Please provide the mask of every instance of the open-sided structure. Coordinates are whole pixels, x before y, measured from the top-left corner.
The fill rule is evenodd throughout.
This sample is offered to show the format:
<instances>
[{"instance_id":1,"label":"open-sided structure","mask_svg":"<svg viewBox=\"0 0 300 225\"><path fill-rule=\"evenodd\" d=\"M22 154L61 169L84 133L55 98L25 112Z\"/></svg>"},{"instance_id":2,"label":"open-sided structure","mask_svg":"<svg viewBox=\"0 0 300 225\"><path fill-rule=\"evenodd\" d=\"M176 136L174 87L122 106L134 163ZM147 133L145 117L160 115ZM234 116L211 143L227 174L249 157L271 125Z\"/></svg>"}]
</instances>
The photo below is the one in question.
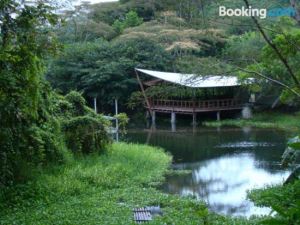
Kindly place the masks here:
<instances>
[{"instance_id":1,"label":"open-sided structure","mask_svg":"<svg viewBox=\"0 0 300 225\"><path fill-rule=\"evenodd\" d=\"M176 113L181 114L189 114L193 115L193 122L195 125L197 113L206 112L216 112L218 121L220 118L220 111L237 110L242 110L246 102L243 102L240 98L234 97L230 98L208 99L200 100L195 98L186 100L187 99L161 99L148 97L146 93L146 88L154 86L163 83L167 83L193 89L203 89L239 87L241 85L237 77L233 76L199 76L191 74L187 74L164 72L154 71L135 68L136 76L145 99L145 106L149 111L152 117L153 122L155 122L155 116L156 112L171 113L171 122L175 122L176 117ZM143 82L140 78L140 73L147 75L152 79Z\"/></svg>"}]
</instances>

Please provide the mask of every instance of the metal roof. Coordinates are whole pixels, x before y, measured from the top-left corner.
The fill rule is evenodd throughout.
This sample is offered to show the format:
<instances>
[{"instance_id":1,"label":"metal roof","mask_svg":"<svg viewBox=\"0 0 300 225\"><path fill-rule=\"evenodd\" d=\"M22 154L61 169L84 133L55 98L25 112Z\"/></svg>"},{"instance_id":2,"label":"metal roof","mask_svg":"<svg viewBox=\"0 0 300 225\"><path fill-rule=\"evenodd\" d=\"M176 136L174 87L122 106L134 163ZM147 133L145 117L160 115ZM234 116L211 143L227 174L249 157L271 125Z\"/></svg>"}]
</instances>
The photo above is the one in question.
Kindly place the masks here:
<instances>
[{"instance_id":1,"label":"metal roof","mask_svg":"<svg viewBox=\"0 0 300 225\"><path fill-rule=\"evenodd\" d=\"M219 76L211 75L201 76L193 74L183 74L179 73L163 72L148 70L135 68L137 69L135 70L153 77L158 78L165 81L181 85L193 88L199 88L220 87L225 87L240 86L241 84L238 80L238 78L234 76Z\"/></svg>"}]
</instances>

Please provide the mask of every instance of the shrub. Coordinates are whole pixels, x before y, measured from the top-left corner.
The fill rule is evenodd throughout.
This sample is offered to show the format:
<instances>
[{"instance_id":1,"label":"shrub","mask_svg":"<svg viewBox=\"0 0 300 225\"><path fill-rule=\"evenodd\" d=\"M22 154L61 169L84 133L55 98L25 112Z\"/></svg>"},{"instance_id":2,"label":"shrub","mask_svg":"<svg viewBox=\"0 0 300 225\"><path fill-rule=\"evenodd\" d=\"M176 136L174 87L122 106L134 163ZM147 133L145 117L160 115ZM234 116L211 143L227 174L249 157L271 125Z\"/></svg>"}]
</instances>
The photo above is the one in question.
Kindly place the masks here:
<instances>
[{"instance_id":1,"label":"shrub","mask_svg":"<svg viewBox=\"0 0 300 225\"><path fill-rule=\"evenodd\" d=\"M82 153L103 152L105 148L109 142L109 138L104 126L103 122L99 119L88 116L80 116L71 119L63 123L63 130L65 134L66 143L68 148L77 153Z\"/></svg>"},{"instance_id":2,"label":"shrub","mask_svg":"<svg viewBox=\"0 0 300 225\"><path fill-rule=\"evenodd\" d=\"M283 185L254 190L250 192L248 197L259 207L269 207L277 213L276 217L266 218L263 224L282 224L280 225L289 224L300 224L300 182L299 180L291 184Z\"/></svg>"},{"instance_id":3,"label":"shrub","mask_svg":"<svg viewBox=\"0 0 300 225\"><path fill-rule=\"evenodd\" d=\"M129 119L126 113L121 113L115 116L116 119L118 119L119 127L119 128L122 133L126 133L126 127L129 121Z\"/></svg>"},{"instance_id":4,"label":"shrub","mask_svg":"<svg viewBox=\"0 0 300 225\"><path fill-rule=\"evenodd\" d=\"M86 108L86 102L85 100L80 93L75 91L71 91L70 93L65 96L65 98L72 106L72 115L75 116L80 116L84 115L86 111L85 106Z\"/></svg>"},{"instance_id":5,"label":"shrub","mask_svg":"<svg viewBox=\"0 0 300 225\"><path fill-rule=\"evenodd\" d=\"M122 33L124 29L131 27L135 27L138 26L143 23L143 19L139 17L137 13L134 11L130 11L125 15L125 19L122 21L118 20L120 19L115 20L115 21L112 26L114 26L113 27L117 33Z\"/></svg>"}]
</instances>

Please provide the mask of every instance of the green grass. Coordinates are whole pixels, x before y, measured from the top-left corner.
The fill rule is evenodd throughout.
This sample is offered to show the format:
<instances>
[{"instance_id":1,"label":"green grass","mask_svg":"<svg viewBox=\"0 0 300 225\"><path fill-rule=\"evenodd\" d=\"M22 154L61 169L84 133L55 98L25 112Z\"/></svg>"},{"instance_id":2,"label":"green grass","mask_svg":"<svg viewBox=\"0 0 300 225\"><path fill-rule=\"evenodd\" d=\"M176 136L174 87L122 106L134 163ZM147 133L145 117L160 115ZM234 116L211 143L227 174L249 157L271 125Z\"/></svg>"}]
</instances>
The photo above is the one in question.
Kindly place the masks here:
<instances>
[{"instance_id":1,"label":"green grass","mask_svg":"<svg viewBox=\"0 0 300 225\"><path fill-rule=\"evenodd\" d=\"M164 216L155 218L150 224L256 224L243 219L232 219L210 213L204 203L191 198L182 198L178 196L165 194L158 190L153 186L163 180L171 162L171 157L160 149L142 145L121 144L114 144L106 155L94 155L84 158L77 159L73 162L67 165L55 167L41 172L34 181L2 190L0 194L0 225L18 224L51 225L68 224L72 225L97 224L109 224L113 225L126 224L133 224L132 208L137 207L159 205L163 208Z\"/></svg>"},{"instance_id":2,"label":"green grass","mask_svg":"<svg viewBox=\"0 0 300 225\"><path fill-rule=\"evenodd\" d=\"M294 113L286 114L288 113L269 112L265 112L263 113L255 113L253 118L248 120L244 119L230 119L218 121L214 121L204 122L203 125L212 127L227 126L235 126L240 127L249 126L261 128L274 128L287 130L298 131L300 130L300 113Z\"/></svg>"}]
</instances>

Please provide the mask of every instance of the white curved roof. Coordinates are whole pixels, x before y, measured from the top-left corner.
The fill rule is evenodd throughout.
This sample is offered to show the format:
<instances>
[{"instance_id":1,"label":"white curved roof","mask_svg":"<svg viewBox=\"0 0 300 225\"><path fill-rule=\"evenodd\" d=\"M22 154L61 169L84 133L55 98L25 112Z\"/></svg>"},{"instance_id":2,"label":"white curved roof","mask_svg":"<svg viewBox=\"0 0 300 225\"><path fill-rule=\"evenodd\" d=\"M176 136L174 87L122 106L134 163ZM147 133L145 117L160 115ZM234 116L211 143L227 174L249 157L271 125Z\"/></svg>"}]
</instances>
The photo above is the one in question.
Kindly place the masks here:
<instances>
[{"instance_id":1,"label":"white curved roof","mask_svg":"<svg viewBox=\"0 0 300 225\"><path fill-rule=\"evenodd\" d=\"M177 73L163 72L155 71L140 69L136 68L136 70L140 72L151 76L157 78L173 83L189 87L196 88L222 87L238 86L242 85L239 82L237 77L233 76L214 76L216 75L208 76L200 76L192 74L185 74Z\"/></svg>"}]
</instances>

